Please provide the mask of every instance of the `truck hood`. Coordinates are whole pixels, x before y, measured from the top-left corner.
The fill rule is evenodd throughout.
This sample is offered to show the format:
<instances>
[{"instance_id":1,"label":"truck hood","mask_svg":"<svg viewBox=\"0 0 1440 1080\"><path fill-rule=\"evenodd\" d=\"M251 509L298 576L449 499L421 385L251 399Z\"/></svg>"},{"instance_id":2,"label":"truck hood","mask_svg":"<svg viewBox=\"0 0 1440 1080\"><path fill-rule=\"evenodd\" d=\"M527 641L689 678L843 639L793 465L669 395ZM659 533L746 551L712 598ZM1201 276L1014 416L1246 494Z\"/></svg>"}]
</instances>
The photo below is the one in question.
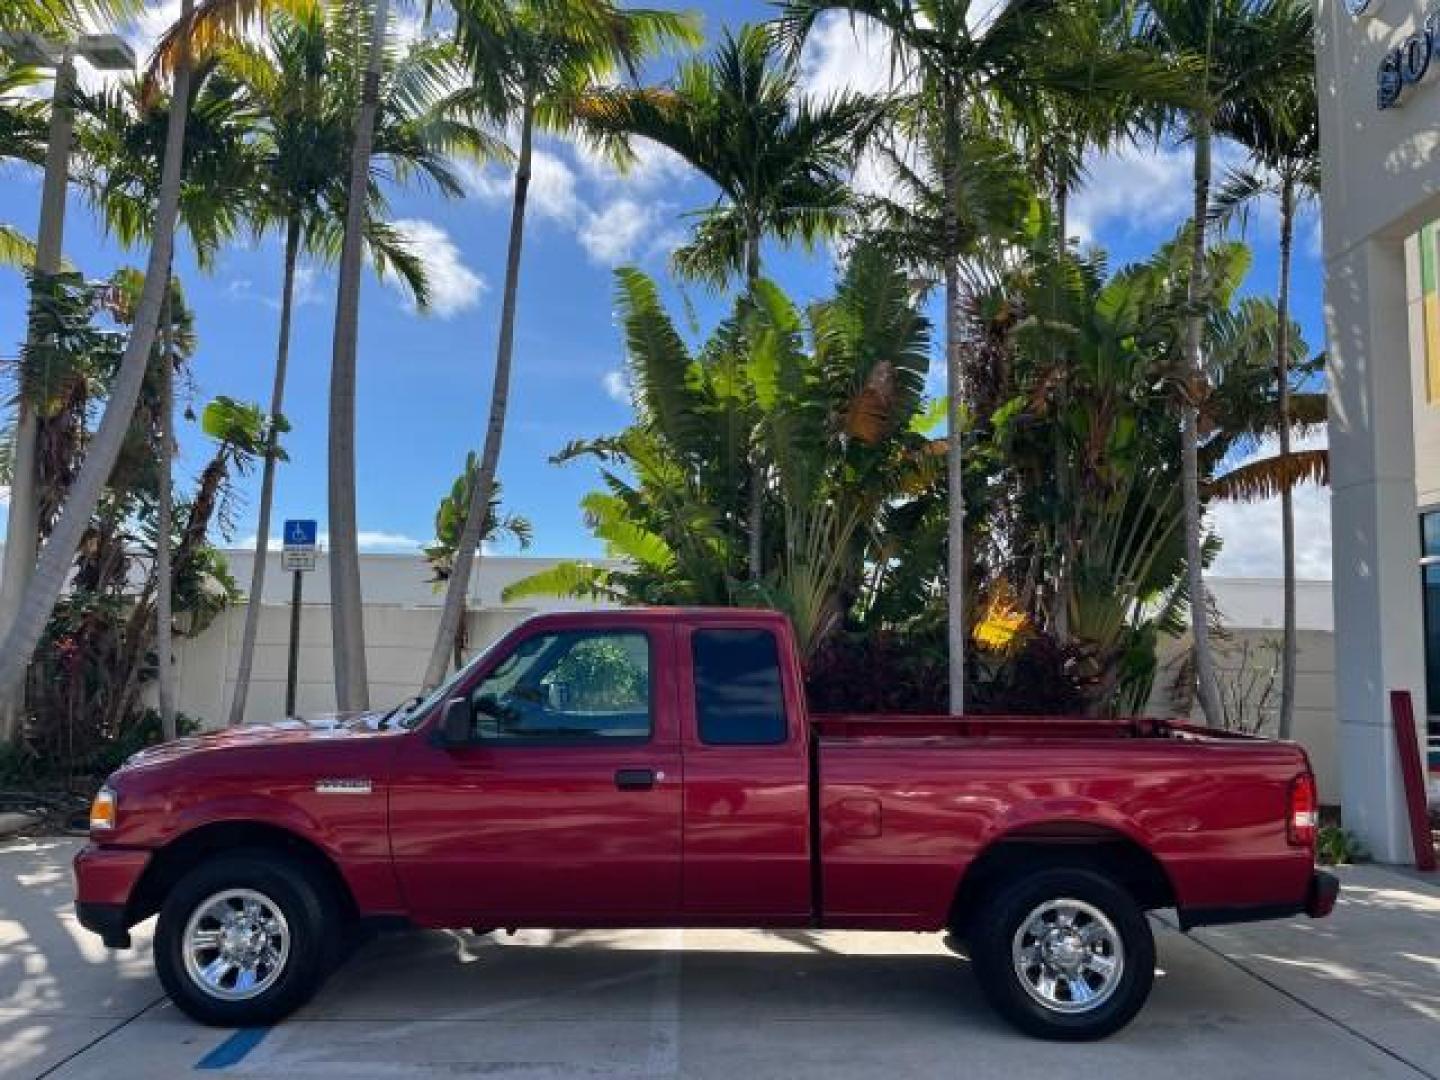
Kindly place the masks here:
<instances>
[{"instance_id":1,"label":"truck hood","mask_svg":"<svg viewBox=\"0 0 1440 1080\"><path fill-rule=\"evenodd\" d=\"M140 768L164 764L193 754L231 749L249 749L278 745L311 744L391 737L405 730L393 725L381 729L385 711L319 714L313 716L231 728L184 737L139 751L125 761L125 768Z\"/></svg>"}]
</instances>

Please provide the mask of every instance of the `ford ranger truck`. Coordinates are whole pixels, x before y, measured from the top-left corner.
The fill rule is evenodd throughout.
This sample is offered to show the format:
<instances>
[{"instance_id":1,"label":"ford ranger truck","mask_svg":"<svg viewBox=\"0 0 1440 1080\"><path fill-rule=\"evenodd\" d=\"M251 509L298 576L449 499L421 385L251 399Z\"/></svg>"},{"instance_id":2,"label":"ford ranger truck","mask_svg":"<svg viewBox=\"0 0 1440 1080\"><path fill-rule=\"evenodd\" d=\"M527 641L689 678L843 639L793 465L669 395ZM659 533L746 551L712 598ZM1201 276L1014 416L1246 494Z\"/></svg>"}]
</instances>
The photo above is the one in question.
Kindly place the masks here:
<instances>
[{"instance_id":1,"label":"ford ranger truck","mask_svg":"<svg viewBox=\"0 0 1440 1080\"><path fill-rule=\"evenodd\" d=\"M239 1027L277 1021L308 999L338 959L348 929L366 922L431 927L745 927L947 932L963 945L983 992L1004 1017L1031 1035L1074 1040L1104 1037L1134 1018L1151 989L1156 955L1147 911L1174 907L1181 927L1331 912L1339 884L1314 866L1317 799L1312 771L1300 747L1149 719L970 718L808 714L794 639L785 617L769 611L649 609L539 615L516 628L427 696L385 713L242 727L173 741L138 753L108 779L92 806L90 843L75 858L78 920L114 948L128 947L130 927L157 913L153 952L162 985L180 1008L201 1022Z\"/></svg>"}]
</instances>

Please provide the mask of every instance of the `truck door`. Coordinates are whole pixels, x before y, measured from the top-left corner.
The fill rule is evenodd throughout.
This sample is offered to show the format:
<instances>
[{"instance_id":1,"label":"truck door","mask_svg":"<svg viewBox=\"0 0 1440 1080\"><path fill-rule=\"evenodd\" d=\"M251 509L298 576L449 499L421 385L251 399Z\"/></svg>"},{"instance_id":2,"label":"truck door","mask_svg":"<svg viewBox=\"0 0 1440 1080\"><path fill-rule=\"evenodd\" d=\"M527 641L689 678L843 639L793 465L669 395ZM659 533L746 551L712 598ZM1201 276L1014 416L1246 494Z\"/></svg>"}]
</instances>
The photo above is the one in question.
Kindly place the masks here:
<instances>
[{"instance_id":1,"label":"truck door","mask_svg":"<svg viewBox=\"0 0 1440 1080\"><path fill-rule=\"evenodd\" d=\"M782 663L784 642L775 625L717 625L706 622L682 626L677 645L683 677L681 699L685 774L683 903L686 916L700 922L804 925L811 915L808 751L804 721L803 688L797 684L795 663Z\"/></svg>"},{"instance_id":2,"label":"truck door","mask_svg":"<svg viewBox=\"0 0 1440 1080\"><path fill-rule=\"evenodd\" d=\"M568 925L668 917L680 911L681 780L672 661L673 632L668 626L548 629L542 624L520 637L461 690L472 706L473 742L461 747L441 747L422 737L409 740L391 784L392 852L401 887L413 911L425 921L451 926L479 919L503 925Z\"/></svg>"}]
</instances>

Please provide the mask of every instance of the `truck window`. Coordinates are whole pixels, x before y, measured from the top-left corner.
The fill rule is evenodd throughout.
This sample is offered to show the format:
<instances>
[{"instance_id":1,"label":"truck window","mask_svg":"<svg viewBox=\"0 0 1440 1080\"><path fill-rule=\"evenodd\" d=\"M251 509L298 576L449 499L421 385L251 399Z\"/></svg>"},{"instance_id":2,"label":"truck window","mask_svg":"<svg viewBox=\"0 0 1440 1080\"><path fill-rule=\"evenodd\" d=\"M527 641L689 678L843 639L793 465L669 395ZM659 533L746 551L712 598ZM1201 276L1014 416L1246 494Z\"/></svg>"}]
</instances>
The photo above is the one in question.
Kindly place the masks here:
<instances>
[{"instance_id":1,"label":"truck window","mask_svg":"<svg viewBox=\"0 0 1440 1080\"><path fill-rule=\"evenodd\" d=\"M649 642L645 633L572 631L536 635L524 640L476 687L471 696L476 738L484 742L536 742L553 743L645 741L652 733Z\"/></svg>"},{"instance_id":2,"label":"truck window","mask_svg":"<svg viewBox=\"0 0 1440 1080\"><path fill-rule=\"evenodd\" d=\"M786 742L787 727L781 682L777 642L772 632L755 629L699 629L692 634L692 656L699 737L703 743L715 745L768 745Z\"/></svg>"}]
</instances>

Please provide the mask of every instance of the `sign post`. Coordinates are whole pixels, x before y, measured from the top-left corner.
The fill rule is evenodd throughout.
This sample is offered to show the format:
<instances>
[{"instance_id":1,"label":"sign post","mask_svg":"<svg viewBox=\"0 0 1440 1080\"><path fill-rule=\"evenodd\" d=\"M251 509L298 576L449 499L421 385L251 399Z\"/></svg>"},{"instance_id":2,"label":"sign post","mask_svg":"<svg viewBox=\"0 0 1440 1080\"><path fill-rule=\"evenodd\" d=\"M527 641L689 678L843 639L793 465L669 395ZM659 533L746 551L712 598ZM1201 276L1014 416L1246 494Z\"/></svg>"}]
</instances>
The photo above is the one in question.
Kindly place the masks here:
<instances>
[{"instance_id":1,"label":"sign post","mask_svg":"<svg viewBox=\"0 0 1440 1080\"><path fill-rule=\"evenodd\" d=\"M293 573L292 586L290 624L285 703L285 717L294 717L296 710L296 691L298 675L298 654L303 591L303 574L315 569L318 529L317 522L313 520L285 520L284 525L282 555L282 568Z\"/></svg>"}]
</instances>

